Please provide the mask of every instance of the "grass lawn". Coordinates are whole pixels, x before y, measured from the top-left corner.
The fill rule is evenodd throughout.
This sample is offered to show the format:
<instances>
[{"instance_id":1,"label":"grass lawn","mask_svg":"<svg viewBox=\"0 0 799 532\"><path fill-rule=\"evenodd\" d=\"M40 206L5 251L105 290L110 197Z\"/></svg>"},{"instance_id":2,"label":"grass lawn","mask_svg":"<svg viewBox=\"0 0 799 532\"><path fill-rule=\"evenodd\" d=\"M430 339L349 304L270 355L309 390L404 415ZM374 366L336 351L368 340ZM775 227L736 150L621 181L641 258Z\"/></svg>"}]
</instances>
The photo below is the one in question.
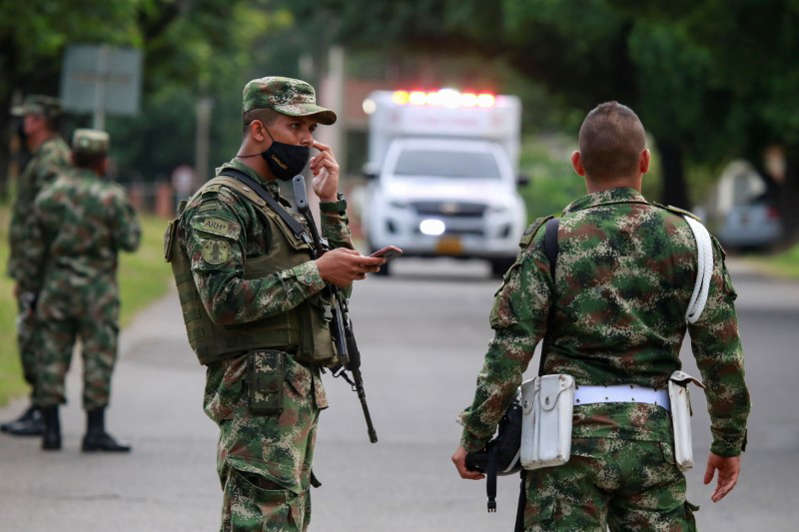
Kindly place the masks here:
<instances>
[{"instance_id":1,"label":"grass lawn","mask_svg":"<svg viewBox=\"0 0 799 532\"><path fill-rule=\"evenodd\" d=\"M121 306L121 327L130 323L136 313L167 292L172 273L163 258L162 243L166 222L160 218L146 215L139 217L143 232L141 246L135 254L121 253L119 275ZM13 285L12 280L5 275L5 271L9 250L7 237L10 209L5 206L0 206L0 266L3 274L0 278L0 336L3 340L0 344L0 405L6 404L11 398L27 392L27 386L22 377L17 351L15 327L16 313L16 302L12 295Z\"/></svg>"},{"instance_id":2,"label":"grass lawn","mask_svg":"<svg viewBox=\"0 0 799 532\"><path fill-rule=\"evenodd\" d=\"M782 277L799 279L799 243L788 250L772 256L747 259L767 273L773 274Z\"/></svg>"}]
</instances>

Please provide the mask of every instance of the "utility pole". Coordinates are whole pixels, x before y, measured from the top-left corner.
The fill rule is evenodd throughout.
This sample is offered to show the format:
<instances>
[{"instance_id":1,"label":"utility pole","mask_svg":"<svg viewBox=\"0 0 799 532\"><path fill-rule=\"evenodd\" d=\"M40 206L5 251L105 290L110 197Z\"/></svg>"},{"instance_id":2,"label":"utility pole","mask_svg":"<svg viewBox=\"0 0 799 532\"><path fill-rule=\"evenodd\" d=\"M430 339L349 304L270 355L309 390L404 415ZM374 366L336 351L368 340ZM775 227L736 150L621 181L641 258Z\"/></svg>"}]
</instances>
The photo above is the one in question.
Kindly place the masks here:
<instances>
[{"instance_id":1,"label":"utility pole","mask_svg":"<svg viewBox=\"0 0 799 532\"><path fill-rule=\"evenodd\" d=\"M207 180L210 142L210 127L211 115L213 107L213 100L209 97L202 97L197 100L195 109L196 113L195 157L195 189Z\"/></svg>"},{"instance_id":2,"label":"utility pole","mask_svg":"<svg viewBox=\"0 0 799 532\"><path fill-rule=\"evenodd\" d=\"M108 65L109 47L106 45L101 45L98 50L97 57L97 70L95 80L95 96L93 120L93 128L99 130L105 130L105 93L108 71Z\"/></svg>"}]
</instances>

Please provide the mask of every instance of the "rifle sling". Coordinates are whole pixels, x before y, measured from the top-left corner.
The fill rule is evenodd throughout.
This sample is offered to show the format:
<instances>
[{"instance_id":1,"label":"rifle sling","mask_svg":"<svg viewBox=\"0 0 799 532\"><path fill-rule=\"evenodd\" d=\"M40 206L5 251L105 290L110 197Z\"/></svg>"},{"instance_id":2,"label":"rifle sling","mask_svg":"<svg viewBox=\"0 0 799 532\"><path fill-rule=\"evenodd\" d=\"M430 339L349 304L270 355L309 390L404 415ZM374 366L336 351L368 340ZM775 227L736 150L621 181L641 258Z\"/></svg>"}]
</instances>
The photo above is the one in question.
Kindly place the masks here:
<instances>
[{"instance_id":1,"label":"rifle sling","mask_svg":"<svg viewBox=\"0 0 799 532\"><path fill-rule=\"evenodd\" d=\"M557 257L559 252L558 239L559 218L552 218L546 222L544 240L544 252L550 264L550 271L553 284L553 288L550 300L554 302L554 288ZM548 338L552 332L552 326L554 313L553 309L554 305L551 301L548 316L547 332L544 338L544 345L542 345L542 353L539 365L538 376L542 375L548 346Z\"/></svg>"},{"instance_id":2,"label":"rifle sling","mask_svg":"<svg viewBox=\"0 0 799 532\"><path fill-rule=\"evenodd\" d=\"M219 174L234 178L241 182L253 190L258 196L264 200L267 204L281 219L298 239L306 241L307 237L307 230L270 195L260 183L242 171L227 167Z\"/></svg>"}]
</instances>

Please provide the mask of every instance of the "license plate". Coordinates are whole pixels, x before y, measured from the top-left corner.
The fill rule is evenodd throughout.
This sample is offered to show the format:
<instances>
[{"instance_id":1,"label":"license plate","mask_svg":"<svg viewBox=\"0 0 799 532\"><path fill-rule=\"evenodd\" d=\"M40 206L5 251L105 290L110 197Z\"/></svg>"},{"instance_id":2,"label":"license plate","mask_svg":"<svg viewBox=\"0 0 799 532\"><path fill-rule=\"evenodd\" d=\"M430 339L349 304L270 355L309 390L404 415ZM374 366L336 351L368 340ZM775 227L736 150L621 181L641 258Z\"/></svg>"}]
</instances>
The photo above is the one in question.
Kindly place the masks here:
<instances>
[{"instance_id":1,"label":"license plate","mask_svg":"<svg viewBox=\"0 0 799 532\"><path fill-rule=\"evenodd\" d=\"M460 255L464 251L460 237L451 237L443 237L436 243L436 253L444 255Z\"/></svg>"}]
</instances>

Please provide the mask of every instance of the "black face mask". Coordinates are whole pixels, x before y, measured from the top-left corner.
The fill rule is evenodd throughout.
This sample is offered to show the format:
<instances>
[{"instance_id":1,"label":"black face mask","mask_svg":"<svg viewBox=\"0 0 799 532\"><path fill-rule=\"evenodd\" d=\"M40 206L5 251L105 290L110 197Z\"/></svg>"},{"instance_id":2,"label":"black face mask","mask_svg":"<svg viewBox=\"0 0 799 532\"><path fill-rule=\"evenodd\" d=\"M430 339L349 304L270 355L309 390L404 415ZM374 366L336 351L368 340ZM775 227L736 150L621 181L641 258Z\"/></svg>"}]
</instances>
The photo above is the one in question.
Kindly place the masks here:
<instances>
[{"instance_id":1,"label":"black face mask","mask_svg":"<svg viewBox=\"0 0 799 532\"><path fill-rule=\"evenodd\" d=\"M309 147L289 144L275 141L268 129L264 128L272 139L272 145L265 151L261 152L261 155L266 162L270 170L278 179L286 181L301 173L308 161L310 156L310 151Z\"/></svg>"}]
</instances>

